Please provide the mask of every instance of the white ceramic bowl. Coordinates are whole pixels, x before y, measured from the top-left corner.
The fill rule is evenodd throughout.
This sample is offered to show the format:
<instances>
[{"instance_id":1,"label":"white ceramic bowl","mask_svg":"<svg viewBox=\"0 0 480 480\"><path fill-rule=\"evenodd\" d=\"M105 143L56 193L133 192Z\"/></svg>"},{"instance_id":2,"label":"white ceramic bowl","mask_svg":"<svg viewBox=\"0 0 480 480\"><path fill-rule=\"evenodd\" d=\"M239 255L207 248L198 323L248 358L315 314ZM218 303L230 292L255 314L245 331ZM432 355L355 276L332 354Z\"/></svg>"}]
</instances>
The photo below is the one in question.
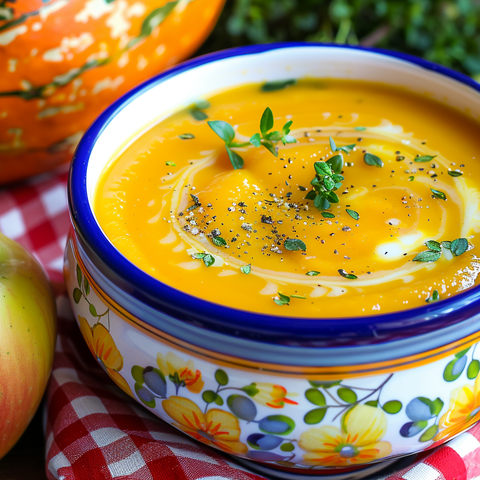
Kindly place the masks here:
<instances>
[{"instance_id":1,"label":"white ceramic bowl","mask_svg":"<svg viewBox=\"0 0 480 480\"><path fill-rule=\"evenodd\" d=\"M449 439L473 425L480 416L480 385L476 347L479 337L480 290L478 286L451 298L408 311L371 317L332 319L300 319L255 314L213 304L168 287L135 267L116 250L100 229L91 206L98 178L112 156L148 128L171 113L221 89L248 83L308 77L365 80L395 85L430 96L477 119L480 114L479 85L463 75L422 60L396 53L350 47L301 44L283 44L248 47L221 52L187 62L138 87L109 108L92 126L79 145L70 171L69 200L73 227L66 250L65 276L73 308L90 349L115 382L147 409L199 441L223 451L283 471L282 475L347 475L350 469L362 468L356 478L362 476L366 466L425 450Z\"/></svg>"}]
</instances>

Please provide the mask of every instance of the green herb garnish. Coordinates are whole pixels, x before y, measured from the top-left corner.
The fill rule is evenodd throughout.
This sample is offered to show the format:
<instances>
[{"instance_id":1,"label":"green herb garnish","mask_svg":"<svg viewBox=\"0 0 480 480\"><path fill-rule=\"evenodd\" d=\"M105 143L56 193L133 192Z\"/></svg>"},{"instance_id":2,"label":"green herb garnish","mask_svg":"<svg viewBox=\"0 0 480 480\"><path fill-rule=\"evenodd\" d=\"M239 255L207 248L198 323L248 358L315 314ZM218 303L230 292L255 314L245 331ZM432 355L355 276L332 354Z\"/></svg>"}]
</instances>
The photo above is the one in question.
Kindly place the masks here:
<instances>
[{"instance_id":1,"label":"green herb garnish","mask_svg":"<svg viewBox=\"0 0 480 480\"><path fill-rule=\"evenodd\" d=\"M411 181L413 181L415 177L413 176L409 176L408 180Z\"/></svg>"},{"instance_id":2,"label":"green herb garnish","mask_svg":"<svg viewBox=\"0 0 480 480\"><path fill-rule=\"evenodd\" d=\"M190 194L191 197L194 203L194 204L186 209L187 212L195 209L201 206L201 204L197 196L193 194Z\"/></svg>"},{"instance_id":3,"label":"green herb garnish","mask_svg":"<svg viewBox=\"0 0 480 480\"><path fill-rule=\"evenodd\" d=\"M432 303L437 301L440 300L440 296L438 290L434 290L432 293L432 295L427 298L426 301L428 303Z\"/></svg>"},{"instance_id":4,"label":"green herb garnish","mask_svg":"<svg viewBox=\"0 0 480 480\"><path fill-rule=\"evenodd\" d=\"M195 253L192 258L202 260L206 267L209 267L215 263L215 259L212 254L204 253Z\"/></svg>"},{"instance_id":5,"label":"green herb garnish","mask_svg":"<svg viewBox=\"0 0 480 480\"><path fill-rule=\"evenodd\" d=\"M322 211L321 214L324 218L335 218L335 215L329 212Z\"/></svg>"},{"instance_id":6,"label":"green herb garnish","mask_svg":"<svg viewBox=\"0 0 480 480\"><path fill-rule=\"evenodd\" d=\"M180 134L179 137L180 139L185 140L193 139L196 137L192 134L190 133Z\"/></svg>"},{"instance_id":7,"label":"green herb garnish","mask_svg":"<svg viewBox=\"0 0 480 480\"><path fill-rule=\"evenodd\" d=\"M198 100L191 108L190 106L189 112L194 119L200 121L204 120L208 118L208 116L203 110L208 108L210 107L210 103L208 101L204 100Z\"/></svg>"},{"instance_id":8,"label":"green herb garnish","mask_svg":"<svg viewBox=\"0 0 480 480\"><path fill-rule=\"evenodd\" d=\"M466 252L468 249L468 242L466 238L459 238L457 239L452 241L450 246L450 250L454 256L459 256Z\"/></svg>"},{"instance_id":9,"label":"green herb garnish","mask_svg":"<svg viewBox=\"0 0 480 480\"><path fill-rule=\"evenodd\" d=\"M176 166L176 164L172 161L166 161L166 165L169 166Z\"/></svg>"},{"instance_id":10,"label":"green herb garnish","mask_svg":"<svg viewBox=\"0 0 480 480\"><path fill-rule=\"evenodd\" d=\"M284 145L288 143L296 143L297 141L293 136L289 135L292 121L288 121L283 127L281 132L277 131L269 132L273 127L274 123L273 114L268 106L263 113L261 118L260 125L261 134L257 133L252 136L248 142L234 142L235 136L235 130L229 123L221 120L211 121L207 122L210 127L225 143L227 153L234 169L241 169L244 164L242 157L231 148L237 148L246 147L252 145L256 147L264 146L268 150L275 156L279 156L274 145L281 140Z\"/></svg>"},{"instance_id":11,"label":"green herb garnish","mask_svg":"<svg viewBox=\"0 0 480 480\"><path fill-rule=\"evenodd\" d=\"M226 246L227 244L226 240L219 236L217 236L212 238L212 242L215 246L222 247Z\"/></svg>"},{"instance_id":12,"label":"green herb garnish","mask_svg":"<svg viewBox=\"0 0 480 480\"><path fill-rule=\"evenodd\" d=\"M352 151L355 146L355 144L352 144L344 146L339 147L337 146L336 145L332 137L330 135L329 139L330 147L332 152L341 151L342 151L348 154Z\"/></svg>"},{"instance_id":13,"label":"green herb garnish","mask_svg":"<svg viewBox=\"0 0 480 480\"><path fill-rule=\"evenodd\" d=\"M292 294L291 296L290 294L291 298L303 299L305 299L308 297L297 295Z\"/></svg>"},{"instance_id":14,"label":"green herb garnish","mask_svg":"<svg viewBox=\"0 0 480 480\"><path fill-rule=\"evenodd\" d=\"M308 276L317 276L321 273L318 271L309 271L305 274Z\"/></svg>"},{"instance_id":15,"label":"green herb garnish","mask_svg":"<svg viewBox=\"0 0 480 480\"><path fill-rule=\"evenodd\" d=\"M338 203L339 199L335 191L336 190L341 187L344 177L340 173L343 167L343 158L339 154L329 160L329 162L315 162L314 167L316 175L312 181L310 182L313 188L304 198L314 200L314 206L320 211L329 209L331 207L331 203Z\"/></svg>"},{"instance_id":16,"label":"green herb garnish","mask_svg":"<svg viewBox=\"0 0 480 480\"><path fill-rule=\"evenodd\" d=\"M367 128L363 126L356 126L355 128L354 126L354 130L359 131L365 131Z\"/></svg>"},{"instance_id":17,"label":"green herb garnish","mask_svg":"<svg viewBox=\"0 0 480 480\"><path fill-rule=\"evenodd\" d=\"M248 275L251 271L251 264L247 265L244 265L240 267L240 271L245 274Z\"/></svg>"},{"instance_id":18,"label":"green herb garnish","mask_svg":"<svg viewBox=\"0 0 480 480\"><path fill-rule=\"evenodd\" d=\"M452 170L448 171L448 174L453 177L458 177L463 175L463 173L462 172L454 171L450 171Z\"/></svg>"},{"instance_id":19,"label":"green herb garnish","mask_svg":"<svg viewBox=\"0 0 480 480\"><path fill-rule=\"evenodd\" d=\"M423 262L432 262L436 261L441 258L444 249L450 250L453 256L459 256L466 252L469 246L468 242L466 238L459 238L452 241L443 241L440 243L433 240L429 240L425 242L425 244L429 250L421 252L414 257L412 261Z\"/></svg>"},{"instance_id":20,"label":"green herb garnish","mask_svg":"<svg viewBox=\"0 0 480 480\"><path fill-rule=\"evenodd\" d=\"M277 131L269 132L274 126L274 120L272 111L268 106L263 113L260 122L260 132L253 135L250 139L250 143L256 147L264 146L268 150L275 156L279 156L274 145L280 141L284 144L295 143L298 141L293 136L289 135L290 131L290 127L293 122L289 121L283 126L281 132Z\"/></svg>"},{"instance_id":21,"label":"green herb garnish","mask_svg":"<svg viewBox=\"0 0 480 480\"><path fill-rule=\"evenodd\" d=\"M432 160L436 157L436 155L432 156L428 155L423 155L425 156L419 156L415 158L414 159L415 162L419 162L421 163L428 162Z\"/></svg>"},{"instance_id":22,"label":"green herb garnish","mask_svg":"<svg viewBox=\"0 0 480 480\"><path fill-rule=\"evenodd\" d=\"M433 192L433 197L443 200L446 200L447 198L445 193L439 190L438 190L431 188L429 189Z\"/></svg>"},{"instance_id":23,"label":"green herb garnish","mask_svg":"<svg viewBox=\"0 0 480 480\"><path fill-rule=\"evenodd\" d=\"M357 279L358 277L356 275L348 273L347 271L343 269L339 269L338 272L339 274L345 278L350 279Z\"/></svg>"},{"instance_id":24,"label":"green herb garnish","mask_svg":"<svg viewBox=\"0 0 480 480\"><path fill-rule=\"evenodd\" d=\"M355 220L359 220L360 216L356 211L350 209L346 209L346 212Z\"/></svg>"},{"instance_id":25,"label":"green herb garnish","mask_svg":"<svg viewBox=\"0 0 480 480\"><path fill-rule=\"evenodd\" d=\"M278 298L274 298L274 302L278 305L282 306L285 305L289 305L290 301L290 297L282 294L283 293L277 292Z\"/></svg>"},{"instance_id":26,"label":"green herb garnish","mask_svg":"<svg viewBox=\"0 0 480 480\"><path fill-rule=\"evenodd\" d=\"M364 161L367 165L372 166L383 167L384 165L383 161L377 156L373 154L369 153L365 153L364 157Z\"/></svg>"},{"instance_id":27,"label":"green herb garnish","mask_svg":"<svg viewBox=\"0 0 480 480\"><path fill-rule=\"evenodd\" d=\"M298 250L306 251L306 246L304 242L302 240L298 239L286 239L284 242L284 246L286 250L293 251L300 251Z\"/></svg>"},{"instance_id":28,"label":"green herb garnish","mask_svg":"<svg viewBox=\"0 0 480 480\"><path fill-rule=\"evenodd\" d=\"M261 87L261 91L264 92L268 92L280 90L292 85L296 84L297 80L295 79L285 79L287 80L272 81L264 83Z\"/></svg>"}]
</instances>

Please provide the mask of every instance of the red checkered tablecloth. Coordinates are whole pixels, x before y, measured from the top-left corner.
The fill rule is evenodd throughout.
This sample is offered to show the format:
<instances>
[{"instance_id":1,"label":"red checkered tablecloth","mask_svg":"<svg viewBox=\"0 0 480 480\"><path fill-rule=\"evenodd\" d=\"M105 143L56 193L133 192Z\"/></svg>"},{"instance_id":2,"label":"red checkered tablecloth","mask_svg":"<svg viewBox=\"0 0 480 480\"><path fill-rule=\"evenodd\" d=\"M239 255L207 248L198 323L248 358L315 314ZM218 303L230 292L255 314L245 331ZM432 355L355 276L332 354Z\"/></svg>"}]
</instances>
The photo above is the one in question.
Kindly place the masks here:
<instances>
[{"instance_id":1,"label":"red checkered tablecloth","mask_svg":"<svg viewBox=\"0 0 480 480\"><path fill-rule=\"evenodd\" d=\"M149 413L114 385L93 359L85 345L73 317L63 286L62 276L63 252L69 224L66 200L67 170L65 166L56 172L40 176L23 184L0 191L0 231L32 251L48 272L56 291L59 321L57 343L53 369L44 404L44 412L46 447L46 472L49 479L70 480L125 480L264 480L265 478L246 469L217 451L196 443ZM367 480L480 480L480 422L469 431L421 458L401 460L382 473L372 476Z\"/></svg>"}]
</instances>

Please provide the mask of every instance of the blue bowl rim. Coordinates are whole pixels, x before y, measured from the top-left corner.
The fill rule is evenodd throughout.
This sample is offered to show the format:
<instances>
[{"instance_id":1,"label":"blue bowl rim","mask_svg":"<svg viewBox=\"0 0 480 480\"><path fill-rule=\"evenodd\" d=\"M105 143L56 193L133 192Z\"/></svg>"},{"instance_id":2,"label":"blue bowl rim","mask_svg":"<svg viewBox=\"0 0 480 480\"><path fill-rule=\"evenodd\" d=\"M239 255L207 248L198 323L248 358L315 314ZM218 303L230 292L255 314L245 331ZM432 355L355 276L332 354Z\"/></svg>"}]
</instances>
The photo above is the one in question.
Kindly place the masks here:
<instances>
[{"instance_id":1,"label":"blue bowl rim","mask_svg":"<svg viewBox=\"0 0 480 480\"><path fill-rule=\"evenodd\" d=\"M192 59L159 74L126 93L103 112L93 123L80 141L71 164L68 186L68 199L71 218L77 234L100 261L99 268L113 283L121 277L123 284L129 286L129 292L132 297L157 310L167 306L177 312L177 318L197 318L201 321L207 320L208 328L219 326L222 331L239 336L253 332L259 340L269 341L269 337L287 338L293 342L298 335L300 341L307 332L311 340L328 337L333 339L345 332L358 337L375 337L379 331L395 330L396 339L399 332L407 336L415 336L415 327L421 323L429 332L470 317L472 304L480 311L480 286L474 287L449 298L423 306L391 313L356 317L326 318L307 318L261 314L228 307L192 296L160 282L134 265L114 248L98 226L88 201L86 183L88 160L97 140L115 115L144 92L162 82L184 72L206 64L233 57L265 53L273 50L297 48L333 48L354 50L382 55L403 61L448 77L475 90L480 93L480 85L464 74L412 55L378 48L322 43L285 42L263 45L244 46L212 53ZM153 327L161 329L161 319L153 318L143 319ZM258 325L262 325L265 334L258 334ZM451 315L456 315L456 319L452 321Z\"/></svg>"}]
</instances>

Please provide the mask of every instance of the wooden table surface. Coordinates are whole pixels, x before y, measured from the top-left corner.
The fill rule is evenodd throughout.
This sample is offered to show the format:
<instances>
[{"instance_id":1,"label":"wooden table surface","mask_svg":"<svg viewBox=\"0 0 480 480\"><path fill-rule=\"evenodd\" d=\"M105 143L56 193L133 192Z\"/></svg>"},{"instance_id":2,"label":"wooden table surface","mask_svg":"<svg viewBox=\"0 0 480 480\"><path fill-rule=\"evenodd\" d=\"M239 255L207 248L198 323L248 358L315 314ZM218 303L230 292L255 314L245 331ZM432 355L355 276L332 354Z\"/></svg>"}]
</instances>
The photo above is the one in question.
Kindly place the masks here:
<instances>
[{"instance_id":1,"label":"wooden table surface","mask_svg":"<svg viewBox=\"0 0 480 480\"><path fill-rule=\"evenodd\" d=\"M44 447L45 445L42 428L41 408L35 416L27 429L18 442L8 454L4 458L0 460L0 480L46 480L44 453Z\"/></svg>"}]
</instances>

